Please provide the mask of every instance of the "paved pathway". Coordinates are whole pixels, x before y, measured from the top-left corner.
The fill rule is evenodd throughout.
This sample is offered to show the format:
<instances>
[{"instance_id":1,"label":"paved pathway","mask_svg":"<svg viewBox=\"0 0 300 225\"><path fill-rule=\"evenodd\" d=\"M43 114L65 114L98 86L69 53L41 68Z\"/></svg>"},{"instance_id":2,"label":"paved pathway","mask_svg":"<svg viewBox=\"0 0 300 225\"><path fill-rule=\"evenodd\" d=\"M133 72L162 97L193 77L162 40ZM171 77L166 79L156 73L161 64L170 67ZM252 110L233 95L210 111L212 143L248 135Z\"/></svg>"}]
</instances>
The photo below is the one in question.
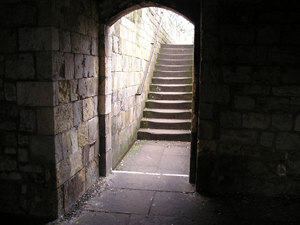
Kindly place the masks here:
<instances>
[{"instance_id":1,"label":"paved pathway","mask_svg":"<svg viewBox=\"0 0 300 225\"><path fill-rule=\"evenodd\" d=\"M73 224L96 225L208 225L244 224L249 225L279 224L281 225L294 224L300 224L300 203L296 200L270 200L242 198L237 199L229 198L218 199L205 197L195 193L194 187L188 183L189 157L189 143L183 142L177 142L137 141L125 158L123 159L112 175L106 178L102 179L89 190L88 194L84 196L72 213L62 219L55 221L49 224L69 225Z\"/></svg>"}]
</instances>

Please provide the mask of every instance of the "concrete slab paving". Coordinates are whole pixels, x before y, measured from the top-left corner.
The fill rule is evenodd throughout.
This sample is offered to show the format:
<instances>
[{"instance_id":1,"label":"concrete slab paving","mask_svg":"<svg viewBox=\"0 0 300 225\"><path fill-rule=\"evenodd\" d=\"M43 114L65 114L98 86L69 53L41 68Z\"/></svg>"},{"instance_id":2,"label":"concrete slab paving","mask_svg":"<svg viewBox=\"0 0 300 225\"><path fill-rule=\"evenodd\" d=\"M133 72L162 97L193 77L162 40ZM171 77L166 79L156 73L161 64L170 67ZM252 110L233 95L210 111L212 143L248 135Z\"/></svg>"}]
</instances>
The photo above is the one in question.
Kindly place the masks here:
<instances>
[{"instance_id":1,"label":"concrete slab paving","mask_svg":"<svg viewBox=\"0 0 300 225\"><path fill-rule=\"evenodd\" d=\"M83 211L79 218L74 219L70 221L66 221L63 225L126 225L128 224L130 220L130 216L129 214L111 213L97 212Z\"/></svg>"},{"instance_id":2,"label":"concrete slab paving","mask_svg":"<svg viewBox=\"0 0 300 225\"><path fill-rule=\"evenodd\" d=\"M117 188L137 189L148 190L160 191L189 192L195 192L194 186L188 183L189 177L160 176L155 175L135 174L121 174L117 173L110 176L110 178L108 182L110 187Z\"/></svg>"},{"instance_id":3,"label":"concrete slab paving","mask_svg":"<svg viewBox=\"0 0 300 225\"><path fill-rule=\"evenodd\" d=\"M124 158L122 162L111 175L105 178L101 178L82 198L70 213L59 219L47 225L71 225L75 224L94 225L237 225L300 225L300 201L287 199L274 199L270 201L265 199L249 197L206 197L195 192L194 186L189 183L189 179L187 174L189 165L190 144L186 142L146 141L138 141Z\"/></svg>"},{"instance_id":4,"label":"concrete slab paving","mask_svg":"<svg viewBox=\"0 0 300 225\"><path fill-rule=\"evenodd\" d=\"M120 213L127 214L138 214L147 215L150 209L152 200L154 196L154 191L139 190L121 189L116 189L110 188L105 190L104 190L100 196L89 200L85 208L87 210L97 211L104 212Z\"/></svg>"}]
</instances>

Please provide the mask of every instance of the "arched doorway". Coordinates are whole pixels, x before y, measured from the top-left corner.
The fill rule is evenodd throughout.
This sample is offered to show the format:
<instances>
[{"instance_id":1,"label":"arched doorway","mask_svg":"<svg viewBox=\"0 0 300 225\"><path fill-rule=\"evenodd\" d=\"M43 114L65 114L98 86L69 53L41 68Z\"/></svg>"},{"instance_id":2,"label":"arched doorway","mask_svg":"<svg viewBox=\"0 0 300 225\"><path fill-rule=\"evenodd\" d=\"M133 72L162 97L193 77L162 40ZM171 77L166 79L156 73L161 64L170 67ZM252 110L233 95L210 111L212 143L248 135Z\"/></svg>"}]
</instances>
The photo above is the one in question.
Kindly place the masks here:
<instances>
[{"instance_id":1,"label":"arched doorway","mask_svg":"<svg viewBox=\"0 0 300 225\"><path fill-rule=\"evenodd\" d=\"M108 60L108 57L111 57L108 46L113 45L113 40L108 38L110 34L109 26L128 13L133 11L138 8L152 6L159 6L154 3L148 3L144 5L135 5L125 9L120 12L116 12L111 15L104 15L107 19L107 23L101 27L101 31L102 35L100 39L100 89L102 89L100 99L100 114L102 114L100 117L100 134L101 138L100 145L100 173L104 175L108 174L116 163L113 159L113 145L112 147L114 141L112 135L114 127L112 120L112 98L115 98L111 90L112 86L111 72L110 70L111 66L117 66L115 65L111 65L112 60ZM197 124L197 118L196 113L197 106L195 106L195 101L198 85L198 72L199 52L197 51L194 55L195 61L194 59L195 66L194 64L195 71L194 75L193 94L193 101L192 144L191 156L190 165L190 181L193 183L195 179L196 146L196 134L197 130L195 125ZM199 38L198 32L196 31L195 35L195 39ZM198 30L196 25L195 30ZM171 8L166 8L173 10Z\"/></svg>"}]
</instances>

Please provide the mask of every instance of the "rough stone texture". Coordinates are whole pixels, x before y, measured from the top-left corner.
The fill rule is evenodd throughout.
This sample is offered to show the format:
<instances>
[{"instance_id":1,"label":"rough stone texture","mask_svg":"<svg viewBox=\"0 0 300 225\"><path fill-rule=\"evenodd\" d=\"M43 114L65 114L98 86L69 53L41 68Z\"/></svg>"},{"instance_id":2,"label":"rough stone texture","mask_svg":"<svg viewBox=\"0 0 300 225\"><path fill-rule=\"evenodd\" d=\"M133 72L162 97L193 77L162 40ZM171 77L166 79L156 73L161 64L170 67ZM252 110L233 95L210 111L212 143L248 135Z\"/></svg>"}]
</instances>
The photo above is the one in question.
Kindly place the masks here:
<instances>
[{"instance_id":1,"label":"rough stone texture","mask_svg":"<svg viewBox=\"0 0 300 225\"><path fill-rule=\"evenodd\" d=\"M299 35L297 31L299 20L290 20L283 16L293 10L292 4L284 7L277 1L273 2L263 1L244 1L242 5L235 1L203 1L203 17L201 35L202 42L200 75L212 70L215 71L212 79L200 78L200 119L197 126L201 128L201 121L206 118L201 117L201 110L205 112L201 104L210 104L215 111L208 119L221 122L214 130L215 135L208 140L217 143L217 149L207 148L205 144L198 144L198 172L196 184L198 191L213 193L240 193L269 196L296 195L294 190L299 190L300 186L294 183L294 176L289 175L289 171L294 171L288 162L290 154L299 163L298 151L299 147L299 96L300 92L298 76L299 66L299 56L296 52ZM227 89L227 98L218 98L216 93L225 88ZM206 143L208 136L198 135L198 143ZM298 14L299 8L295 9ZM212 42L212 38L217 41Z\"/></svg>"},{"instance_id":2,"label":"rough stone texture","mask_svg":"<svg viewBox=\"0 0 300 225\"><path fill-rule=\"evenodd\" d=\"M1 1L0 6L0 122L1 144L0 148L1 168L7 170L7 176L0 176L2 212L54 218L63 213L82 193L83 188L79 188L67 198L68 189L64 192L65 185L71 187L73 176L88 168L90 175L96 167L90 163L98 160L97 148L95 143L95 161L91 160L86 167L82 165L82 150L78 145L78 151L65 159L62 150L62 133L77 129L84 119L80 104L87 98L88 93L95 94L94 89L90 92L78 88L78 96L72 95L71 102L64 104L59 102L59 89L58 80L82 83L85 88L87 78L100 77L99 86L104 81L104 88L100 86L100 93L111 97L99 98L101 112L99 124L104 124L116 118L118 126L124 128L119 118L134 104L136 108L135 116L140 113L145 95L136 98L137 104L130 103L132 98L121 90L134 85L132 78L127 80L126 74L137 77L142 76L137 70L145 65L138 59L112 56L128 50L132 54L138 47L129 43L134 37L127 34L125 26L115 31L123 34L126 41L115 38L107 39L113 46L108 52L105 60L105 42L102 36L117 36L103 32L102 24L110 25L135 5L146 6L144 1L114 0L96 1L92 0L56 1ZM216 193L236 193L275 196L299 196L299 121L300 94L299 90L299 9L293 0L286 5L279 1L254 1L246 0L242 3L234 0L223 1L211 0L195 1L190 0L182 1L152 0L178 11L194 22L196 35L195 50L195 108L193 114L193 152L197 154L197 175L196 186L198 191ZM112 138L112 127L100 126L101 143L105 148L99 163L100 168L111 168L112 146L117 146L122 153L126 147L110 143L127 134L123 131ZM34 129L22 119L24 131L19 130L21 114L25 109L34 112L37 122ZM209 135L196 135L202 119L214 122ZM48 113L42 111L48 109L53 109L53 133L40 123ZM224 121L228 111L242 116L241 127L234 120ZM93 98L93 118L89 118L88 122L96 116L95 107L96 94ZM134 71L117 71L113 75L112 68L119 70L134 67ZM138 51L138 57L147 58L147 51ZM150 40L143 40L142 46L148 49ZM20 150L28 150L28 162L26 162L26 153L18 155ZM88 183L92 178L81 179L83 174L79 180ZM74 58L74 78L72 74L72 58ZM104 108L106 104L113 106L114 110ZM209 106L208 110L203 112L203 106ZM104 89L111 86L114 92ZM134 124L127 130L134 131ZM123 51L118 45L125 46ZM51 130L51 118L48 122ZM62 199L68 199L65 205ZM114 57L113 64L109 57Z\"/></svg>"},{"instance_id":3,"label":"rough stone texture","mask_svg":"<svg viewBox=\"0 0 300 225\"><path fill-rule=\"evenodd\" d=\"M115 166L131 146L136 138L136 131L139 126L139 122L142 116L142 110L138 110L144 107L145 102L149 89L149 85L153 73L154 63L151 65L142 95L137 97L136 93L142 82L146 65L151 54L152 47L159 24L162 10L157 8L145 8L145 9L132 12L118 20L105 32L105 44L104 48L106 59L106 67L105 76L100 76L100 106L100 114L104 115L107 114L111 115L111 120L113 155L113 166ZM154 52L153 61L155 63L160 44L165 43L178 43L186 37L186 34L175 29L176 25L175 19L171 19L172 17L165 16L163 21L161 30L158 37L158 45Z\"/></svg>"}]
</instances>

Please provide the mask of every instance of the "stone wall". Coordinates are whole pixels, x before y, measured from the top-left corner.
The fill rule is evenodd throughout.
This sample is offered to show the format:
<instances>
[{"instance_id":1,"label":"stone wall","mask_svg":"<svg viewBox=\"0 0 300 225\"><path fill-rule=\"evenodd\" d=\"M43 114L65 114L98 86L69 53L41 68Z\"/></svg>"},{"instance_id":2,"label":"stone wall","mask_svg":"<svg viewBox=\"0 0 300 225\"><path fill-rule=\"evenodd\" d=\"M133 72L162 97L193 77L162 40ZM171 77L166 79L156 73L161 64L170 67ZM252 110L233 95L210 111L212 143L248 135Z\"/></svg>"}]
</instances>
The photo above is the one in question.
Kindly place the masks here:
<instances>
[{"instance_id":1,"label":"stone wall","mask_svg":"<svg viewBox=\"0 0 300 225\"><path fill-rule=\"evenodd\" d=\"M111 107L111 137L112 159L112 167L115 167L137 138L137 133L145 104L157 55L161 43L177 43L184 34L174 25L175 21L174 17L170 17L170 14L174 14L160 8L155 8L151 7L133 11L132 13L125 15L111 26L107 28L106 45L106 70L109 70L108 76L111 83L110 91L107 92L111 94L111 104L104 107ZM150 58L157 31L162 18L161 30L158 37L157 44L151 64L148 76L143 91L141 95L136 95L140 86L141 86L148 62Z\"/></svg>"},{"instance_id":2,"label":"stone wall","mask_svg":"<svg viewBox=\"0 0 300 225\"><path fill-rule=\"evenodd\" d=\"M54 218L69 208L94 182L98 176L98 149L99 144L98 131L98 20L95 1L75 1L71 3L67 1L41 1L25 3L16 1L12 3L1 4L0 10L1 42L8 43L1 46L0 53L1 97L1 119L0 123L1 141L0 177L1 181L1 212L20 214L28 214L37 216Z\"/></svg>"},{"instance_id":3,"label":"stone wall","mask_svg":"<svg viewBox=\"0 0 300 225\"><path fill-rule=\"evenodd\" d=\"M198 160L198 189L212 193L238 193L268 196L299 195L300 187L299 179L300 171L300 150L299 115L300 111L299 48L300 41L299 37L300 17L299 9L288 4L284 6L278 1L245 1L241 2L233 1L203 1L202 37L203 41L202 53L203 57L201 75L199 116L200 120L198 137L200 154Z\"/></svg>"},{"instance_id":4,"label":"stone wall","mask_svg":"<svg viewBox=\"0 0 300 225\"><path fill-rule=\"evenodd\" d=\"M51 79L53 78L51 56L54 52L59 50L59 31L50 24L45 16L49 14L49 9L40 2L5 1L0 3L0 38L1 42L0 51L0 134L1 138L0 151L0 212L19 214L30 214L36 216L55 217L57 209L57 195L55 185L55 153L53 131L53 108L58 102L58 96L54 93L59 85Z\"/></svg>"},{"instance_id":5,"label":"stone wall","mask_svg":"<svg viewBox=\"0 0 300 225\"><path fill-rule=\"evenodd\" d=\"M59 209L59 215L66 210L95 182L99 175L99 166L98 153L99 155L98 92L99 83L98 30L99 26L96 3L92 1L78 0L80 1L60 1L56 6L55 11L59 20L57 25L59 33L59 38L60 48L52 58L60 74L57 80L58 103L54 108L54 128L56 167L56 185L58 189Z\"/></svg>"}]
</instances>

